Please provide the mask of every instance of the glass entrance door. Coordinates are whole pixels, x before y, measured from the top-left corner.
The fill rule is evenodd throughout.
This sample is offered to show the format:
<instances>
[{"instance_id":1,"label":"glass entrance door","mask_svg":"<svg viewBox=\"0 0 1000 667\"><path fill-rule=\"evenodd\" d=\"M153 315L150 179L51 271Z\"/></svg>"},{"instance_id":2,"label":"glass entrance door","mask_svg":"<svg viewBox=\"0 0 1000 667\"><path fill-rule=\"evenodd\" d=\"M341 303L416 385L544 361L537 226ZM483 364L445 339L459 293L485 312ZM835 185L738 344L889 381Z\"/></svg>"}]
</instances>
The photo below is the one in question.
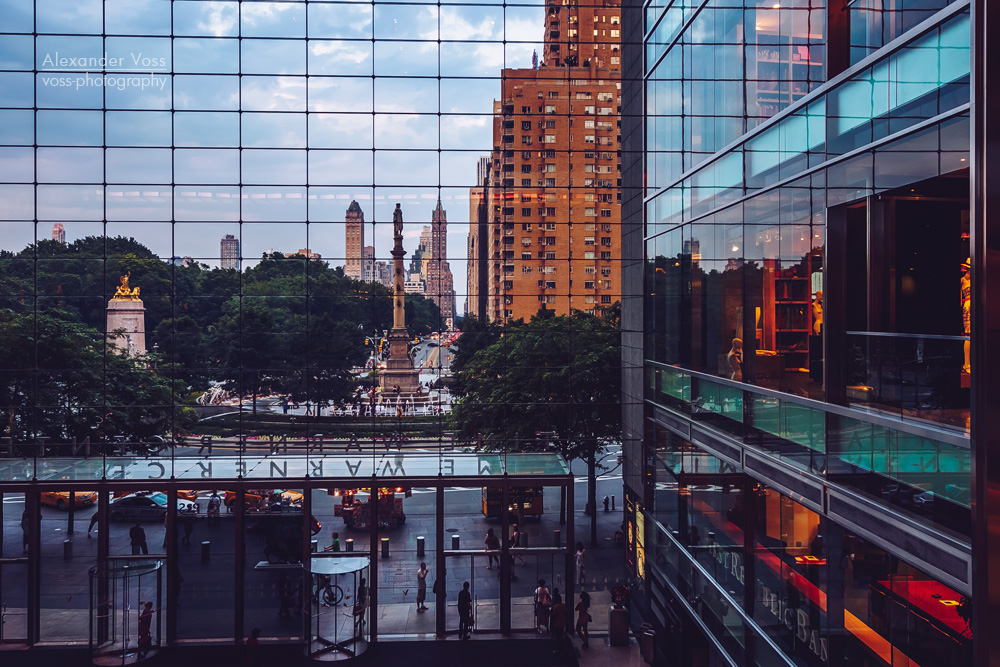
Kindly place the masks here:
<instances>
[{"instance_id":1,"label":"glass entrance door","mask_svg":"<svg viewBox=\"0 0 1000 667\"><path fill-rule=\"evenodd\" d=\"M472 620L474 632L500 633L500 573L498 557L481 554L463 554L448 557L448 565L447 628L449 633L458 633L460 626L460 616L458 606L459 597L465 582L469 582L472 602Z\"/></svg>"}]
</instances>

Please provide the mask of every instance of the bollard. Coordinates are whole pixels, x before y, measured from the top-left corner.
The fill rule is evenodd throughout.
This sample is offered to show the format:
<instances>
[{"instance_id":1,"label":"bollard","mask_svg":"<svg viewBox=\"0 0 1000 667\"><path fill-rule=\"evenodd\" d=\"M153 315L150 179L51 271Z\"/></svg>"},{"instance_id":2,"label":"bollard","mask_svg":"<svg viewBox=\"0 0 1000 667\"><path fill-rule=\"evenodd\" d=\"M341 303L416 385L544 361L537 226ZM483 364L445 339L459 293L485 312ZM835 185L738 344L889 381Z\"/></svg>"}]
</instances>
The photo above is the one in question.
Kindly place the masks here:
<instances>
[{"instance_id":1,"label":"bollard","mask_svg":"<svg viewBox=\"0 0 1000 667\"><path fill-rule=\"evenodd\" d=\"M615 497L613 494L611 497L611 507L614 512L615 509Z\"/></svg>"},{"instance_id":2,"label":"bollard","mask_svg":"<svg viewBox=\"0 0 1000 667\"><path fill-rule=\"evenodd\" d=\"M527 533L522 531L523 532L519 532L519 546L526 548L528 547L528 537Z\"/></svg>"},{"instance_id":3,"label":"bollard","mask_svg":"<svg viewBox=\"0 0 1000 667\"><path fill-rule=\"evenodd\" d=\"M311 540L310 545L310 549L311 553L317 553L318 551L318 540Z\"/></svg>"},{"instance_id":4,"label":"bollard","mask_svg":"<svg viewBox=\"0 0 1000 667\"><path fill-rule=\"evenodd\" d=\"M349 552L353 552L354 550L354 542L353 538L349 538L345 540L346 551Z\"/></svg>"},{"instance_id":5,"label":"bollard","mask_svg":"<svg viewBox=\"0 0 1000 667\"><path fill-rule=\"evenodd\" d=\"M417 550L417 557L422 558L425 556L425 536L416 536Z\"/></svg>"},{"instance_id":6,"label":"bollard","mask_svg":"<svg viewBox=\"0 0 1000 667\"><path fill-rule=\"evenodd\" d=\"M201 541L201 563L208 563L210 559L210 541Z\"/></svg>"},{"instance_id":7,"label":"bollard","mask_svg":"<svg viewBox=\"0 0 1000 667\"><path fill-rule=\"evenodd\" d=\"M557 547L561 546L561 531L562 530L558 529L553 530L554 546Z\"/></svg>"},{"instance_id":8,"label":"bollard","mask_svg":"<svg viewBox=\"0 0 1000 667\"><path fill-rule=\"evenodd\" d=\"M383 558L389 558L390 554L389 553L389 538L385 537L381 539L381 554Z\"/></svg>"},{"instance_id":9,"label":"bollard","mask_svg":"<svg viewBox=\"0 0 1000 667\"><path fill-rule=\"evenodd\" d=\"M64 548L63 548L65 560L71 560L73 556L73 544L72 540L64 540Z\"/></svg>"},{"instance_id":10,"label":"bollard","mask_svg":"<svg viewBox=\"0 0 1000 667\"><path fill-rule=\"evenodd\" d=\"M452 547L451 545L452 550L456 550L460 549L460 536L457 534L453 534L451 537L452 543Z\"/></svg>"}]
</instances>

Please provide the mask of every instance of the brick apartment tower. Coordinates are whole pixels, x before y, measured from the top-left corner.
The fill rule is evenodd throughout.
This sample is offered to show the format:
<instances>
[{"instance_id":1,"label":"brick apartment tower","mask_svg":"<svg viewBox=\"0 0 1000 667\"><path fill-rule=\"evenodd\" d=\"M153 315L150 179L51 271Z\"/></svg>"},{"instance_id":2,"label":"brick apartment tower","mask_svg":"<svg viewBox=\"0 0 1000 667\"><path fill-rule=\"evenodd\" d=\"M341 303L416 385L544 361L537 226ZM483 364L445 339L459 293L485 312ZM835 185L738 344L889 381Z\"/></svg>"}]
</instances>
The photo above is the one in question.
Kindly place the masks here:
<instances>
[{"instance_id":1,"label":"brick apartment tower","mask_svg":"<svg viewBox=\"0 0 1000 667\"><path fill-rule=\"evenodd\" d=\"M544 62L539 69L503 69L501 100L494 102L493 148L490 181L486 196L490 204L487 246L487 314L493 320L530 319L541 307L561 315L576 310L597 314L620 299L620 38L620 0L546 1Z\"/></svg>"},{"instance_id":2,"label":"brick apartment tower","mask_svg":"<svg viewBox=\"0 0 1000 667\"><path fill-rule=\"evenodd\" d=\"M454 327L455 306L454 280L447 257L447 213L443 208L440 198L435 208L432 212L431 231L431 239L429 261L426 267L426 283L425 296L433 300L438 307L442 317L441 328L450 329Z\"/></svg>"},{"instance_id":3,"label":"brick apartment tower","mask_svg":"<svg viewBox=\"0 0 1000 667\"><path fill-rule=\"evenodd\" d=\"M346 242L345 251L345 275L349 278L360 281L365 280L364 263L364 214L359 204L352 200L345 217Z\"/></svg>"}]
</instances>

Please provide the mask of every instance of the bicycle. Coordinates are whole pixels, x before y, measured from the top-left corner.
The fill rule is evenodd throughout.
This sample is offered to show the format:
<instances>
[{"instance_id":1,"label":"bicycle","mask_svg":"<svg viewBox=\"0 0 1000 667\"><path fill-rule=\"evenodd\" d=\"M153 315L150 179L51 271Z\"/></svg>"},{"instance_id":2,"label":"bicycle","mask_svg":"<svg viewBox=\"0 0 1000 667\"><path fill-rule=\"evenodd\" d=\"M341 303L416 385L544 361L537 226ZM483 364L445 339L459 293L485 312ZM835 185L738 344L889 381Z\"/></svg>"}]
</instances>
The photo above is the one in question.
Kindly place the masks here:
<instances>
[{"instance_id":1,"label":"bicycle","mask_svg":"<svg viewBox=\"0 0 1000 667\"><path fill-rule=\"evenodd\" d=\"M342 588L331 580L329 576L324 576L318 584L318 589L317 596L320 597L324 606L337 606L344 600L345 594Z\"/></svg>"}]
</instances>

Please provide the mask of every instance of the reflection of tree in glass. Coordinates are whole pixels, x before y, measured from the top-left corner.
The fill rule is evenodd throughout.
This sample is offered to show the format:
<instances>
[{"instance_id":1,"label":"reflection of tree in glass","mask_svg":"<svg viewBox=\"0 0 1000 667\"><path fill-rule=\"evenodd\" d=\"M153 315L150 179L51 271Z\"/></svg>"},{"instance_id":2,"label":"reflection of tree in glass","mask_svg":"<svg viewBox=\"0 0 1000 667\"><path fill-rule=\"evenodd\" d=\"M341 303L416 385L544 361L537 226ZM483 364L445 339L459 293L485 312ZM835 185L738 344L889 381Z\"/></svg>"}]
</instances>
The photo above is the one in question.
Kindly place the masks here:
<instances>
[{"instance_id":1,"label":"reflection of tree in glass","mask_svg":"<svg viewBox=\"0 0 1000 667\"><path fill-rule=\"evenodd\" d=\"M571 316L537 315L528 323L519 321L501 330L478 326L470 343L484 346L469 356L464 332L459 344L460 351L455 390L460 399L453 412L460 437L472 440L487 436L486 449L503 451L534 451L555 449L568 459L583 459L588 465L588 504L596 508L596 480L597 458L604 448L621 441L621 385L620 332L612 308L606 320L576 312ZM596 513L591 512L591 541L596 543Z\"/></svg>"}]
</instances>

